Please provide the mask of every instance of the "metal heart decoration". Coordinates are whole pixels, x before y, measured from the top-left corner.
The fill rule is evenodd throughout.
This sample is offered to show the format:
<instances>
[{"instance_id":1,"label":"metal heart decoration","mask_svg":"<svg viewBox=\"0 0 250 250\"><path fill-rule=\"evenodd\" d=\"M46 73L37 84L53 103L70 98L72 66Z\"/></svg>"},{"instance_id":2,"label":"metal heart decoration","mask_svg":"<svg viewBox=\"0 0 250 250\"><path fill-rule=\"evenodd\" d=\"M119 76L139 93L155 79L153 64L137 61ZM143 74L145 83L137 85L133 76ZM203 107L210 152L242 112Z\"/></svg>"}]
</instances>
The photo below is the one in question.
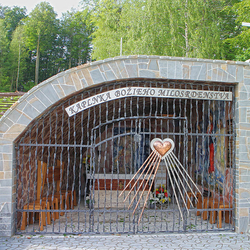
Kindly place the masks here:
<instances>
[{"instance_id":1,"label":"metal heart decoration","mask_svg":"<svg viewBox=\"0 0 250 250\"><path fill-rule=\"evenodd\" d=\"M155 149L161 156L163 160L169 153L171 153L174 147L174 141L169 138L162 140L158 138L156 138L152 140L150 145L152 150L154 151Z\"/></svg>"},{"instance_id":2,"label":"metal heart decoration","mask_svg":"<svg viewBox=\"0 0 250 250\"><path fill-rule=\"evenodd\" d=\"M148 199L153 186L160 163L163 160L166 166L166 168L172 188L173 192L180 214L182 221L183 217L182 211L175 188L176 186L179 193L188 212L189 209L186 203L186 196L192 206L192 202L186 190L185 185L189 187L193 195L198 203L198 199L195 194L188 182L188 178L196 188L198 192L202 195L201 192L180 162L176 156L172 152L175 146L174 141L169 138L163 140L156 138L151 141L150 146L152 150L151 153L138 170L120 194L119 197L124 193L134 179L134 183L123 202L127 200L130 194L141 179L142 175L145 174L143 181L140 183L139 187L131 201L128 210L134 203L134 201L138 194L141 187L143 190L136 205L134 209L133 214L134 215L149 181L150 179L151 182L148 193L145 200L138 222L138 226L139 225L145 208L148 202ZM142 186L145 182L144 189ZM184 190L185 194L182 193Z\"/></svg>"}]
</instances>

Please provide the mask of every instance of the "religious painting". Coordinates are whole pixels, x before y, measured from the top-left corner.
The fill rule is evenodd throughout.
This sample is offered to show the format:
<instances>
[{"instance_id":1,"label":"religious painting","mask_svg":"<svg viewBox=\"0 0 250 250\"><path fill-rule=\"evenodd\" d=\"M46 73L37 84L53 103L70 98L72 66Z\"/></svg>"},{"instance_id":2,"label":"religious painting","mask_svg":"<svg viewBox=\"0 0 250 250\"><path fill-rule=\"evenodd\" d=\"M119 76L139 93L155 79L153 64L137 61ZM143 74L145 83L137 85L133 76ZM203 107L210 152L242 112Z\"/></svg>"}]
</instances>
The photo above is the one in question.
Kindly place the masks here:
<instances>
[{"instance_id":1,"label":"religious painting","mask_svg":"<svg viewBox=\"0 0 250 250\"><path fill-rule=\"evenodd\" d=\"M196 159L198 178L199 183L205 187L209 187L211 189L217 188L221 193L223 189L223 185L227 163L227 141L226 132L227 134L226 121L225 104L222 102L217 101L217 102L210 104L206 103L206 109L209 111L205 119L201 120L198 125L198 130L199 136L197 136L196 147Z\"/></svg>"},{"instance_id":2,"label":"religious painting","mask_svg":"<svg viewBox=\"0 0 250 250\"><path fill-rule=\"evenodd\" d=\"M114 139L113 162L113 173L122 174L130 174L136 172L139 166L147 157L149 153L149 136L142 133L136 133L134 128L129 128L119 127L121 128L116 127L114 130L114 135L121 135Z\"/></svg>"}]
</instances>

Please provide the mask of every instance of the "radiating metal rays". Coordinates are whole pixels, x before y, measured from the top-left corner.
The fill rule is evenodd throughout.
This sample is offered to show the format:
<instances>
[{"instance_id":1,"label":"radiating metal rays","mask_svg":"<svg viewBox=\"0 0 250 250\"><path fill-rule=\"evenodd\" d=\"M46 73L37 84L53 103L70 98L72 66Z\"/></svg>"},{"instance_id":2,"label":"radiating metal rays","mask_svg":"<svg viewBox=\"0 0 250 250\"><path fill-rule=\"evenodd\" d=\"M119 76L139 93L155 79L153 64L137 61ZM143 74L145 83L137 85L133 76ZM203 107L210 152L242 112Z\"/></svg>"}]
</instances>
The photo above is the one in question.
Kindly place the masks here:
<instances>
[{"instance_id":1,"label":"radiating metal rays","mask_svg":"<svg viewBox=\"0 0 250 250\"><path fill-rule=\"evenodd\" d=\"M148 199L153 186L160 163L163 160L166 166L167 171L173 191L174 196L180 213L181 218L183 221L183 215L175 188L175 184L176 185L185 207L188 212L188 208L185 199L185 195L192 206L191 200L185 187L185 183L186 184L197 201L197 198L194 192L188 182L188 178L200 194L202 194L194 182L173 152L175 144L172 140L168 138L163 140L156 138L151 141L150 145L152 150L152 152L132 178L126 186L119 196L120 197L129 186L134 179L135 181L126 197L125 196L124 202L126 201L132 191L140 180L146 169L147 169L146 173L140 184L138 189L132 199L128 207L129 208L131 207L138 193L143 185L144 183L144 186L139 198L133 211L133 215L139 205L143 195L150 180L151 180L151 183L144 203L142 209L138 222L138 224L140 223L144 210L147 204ZM135 179L138 174L140 176L136 179ZM151 178L152 174L153 175L152 180ZM183 171L185 174L184 176Z\"/></svg>"}]
</instances>

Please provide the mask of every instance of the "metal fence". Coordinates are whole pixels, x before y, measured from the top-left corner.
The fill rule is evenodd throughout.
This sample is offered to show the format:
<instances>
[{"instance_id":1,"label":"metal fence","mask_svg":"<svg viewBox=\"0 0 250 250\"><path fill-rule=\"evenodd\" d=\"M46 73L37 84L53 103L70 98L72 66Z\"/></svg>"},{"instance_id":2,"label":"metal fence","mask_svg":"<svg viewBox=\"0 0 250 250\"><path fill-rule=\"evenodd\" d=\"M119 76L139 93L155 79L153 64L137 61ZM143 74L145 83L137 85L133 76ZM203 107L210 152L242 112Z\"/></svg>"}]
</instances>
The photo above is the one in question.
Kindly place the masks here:
<instances>
[{"instance_id":1,"label":"metal fence","mask_svg":"<svg viewBox=\"0 0 250 250\"><path fill-rule=\"evenodd\" d=\"M234 86L215 83L189 82L137 79L110 83L88 89L73 96L53 107L32 123L16 141L16 214L16 230L17 234L30 233L52 233L75 234L108 233L141 233L234 230L234 179L235 162L234 101L204 100L144 97L127 97L102 103L70 117L65 113L65 108L81 100L109 90L125 87L145 87L221 91L231 91L234 95ZM126 190L123 197L119 198L120 193L150 153L150 141L155 138L171 138L175 143L174 153L201 191L202 195L197 195L197 200L189 193L191 201L189 212L182 203L183 219L181 219L172 187L164 165L160 165L150 196L151 200L156 197L157 188L164 186L164 201L155 202L153 207L149 200L140 223L137 222L146 196L142 194L142 201L133 215L133 209L144 186L148 191L151 178L146 184L147 176L143 175L144 179L140 180L126 202L122 202L128 190ZM131 204L133 195L138 190L140 182L144 182L135 199ZM177 197L181 204L180 192L177 192Z\"/></svg>"}]
</instances>

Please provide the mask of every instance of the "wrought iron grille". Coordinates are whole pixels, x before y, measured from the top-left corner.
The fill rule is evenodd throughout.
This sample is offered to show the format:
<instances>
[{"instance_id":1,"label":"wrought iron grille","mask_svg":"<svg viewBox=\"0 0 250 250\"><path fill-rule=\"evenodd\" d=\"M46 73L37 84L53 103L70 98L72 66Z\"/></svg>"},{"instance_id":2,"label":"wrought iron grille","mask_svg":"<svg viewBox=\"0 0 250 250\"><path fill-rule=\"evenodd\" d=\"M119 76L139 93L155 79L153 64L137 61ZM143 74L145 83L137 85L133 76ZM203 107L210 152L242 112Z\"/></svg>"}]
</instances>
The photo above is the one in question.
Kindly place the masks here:
<instances>
[{"instance_id":1,"label":"wrought iron grille","mask_svg":"<svg viewBox=\"0 0 250 250\"><path fill-rule=\"evenodd\" d=\"M103 103L68 118L65 108L85 98L110 90L125 87L146 87L219 91L230 91L234 94L234 85L226 85L214 83L137 79L109 83L80 92L59 103L47 111L30 125L16 141L17 187L16 192L16 230L17 234L30 233L52 233L75 234L108 233L141 233L234 230L234 176L235 164L234 101L226 101L137 97L128 97ZM164 166L160 166L151 194L151 200L157 197L159 189L164 184L164 195L152 204L148 203L148 207L144 212L141 223L137 224L142 205L132 214L136 199L128 210L130 198L124 204L122 198L118 198L119 194L150 153L150 141L154 138L171 138L175 143L175 154L202 192L202 196L197 195L198 201L189 193L191 201L189 213L183 208L184 220L181 220L171 185ZM133 188L135 193L140 185Z\"/></svg>"}]
</instances>

